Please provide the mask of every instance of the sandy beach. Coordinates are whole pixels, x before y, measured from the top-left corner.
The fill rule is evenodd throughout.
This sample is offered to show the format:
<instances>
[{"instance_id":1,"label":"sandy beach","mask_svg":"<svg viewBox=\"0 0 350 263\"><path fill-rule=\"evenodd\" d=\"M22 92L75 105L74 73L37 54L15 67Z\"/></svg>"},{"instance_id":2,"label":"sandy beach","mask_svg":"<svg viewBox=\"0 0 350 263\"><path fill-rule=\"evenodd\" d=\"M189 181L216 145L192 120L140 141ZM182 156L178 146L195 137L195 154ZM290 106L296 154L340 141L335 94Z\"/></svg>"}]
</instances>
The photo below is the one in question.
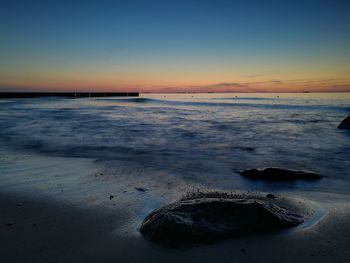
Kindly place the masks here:
<instances>
[{"instance_id":1,"label":"sandy beach","mask_svg":"<svg viewBox=\"0 0 350 263\"><path fill-rule=\"evenodd\" d=\"M165 261L172 262L230 262L234 261L243 262L252 262L257 260L264 262L347 262L350 255L348 250L350 227L349 221L350 209L348 197L340 196L331 196L333 202L324 202L323 207L328 212L318 222L306 228L300 228L273 234L255 235L223 241L208 245L194 245L178 248L166 248L153 244L135 232L121 231L120 227L131 217L127 215L125 206L119 205L114 209L107 212L98 207L89 208L64 204L39 194L30 196L2 194L0 199L1 215L1 262L143 262Z\"/></svg>"},{"instance_id":2,"label":"sandy beach","mask_svg":"<svg viewBox=\"0 0 350 263\"><path fill-rule=\"evenodd\" d=\"M96 166L91 174L93 162L80 159L72 160L20 155L2 155L2 173L0 206L1 244L0 248L1 262L151 262L159 261L176 262L252 262L257 260L264 262L347 262L350 255L347 248L350 243L350 224L348 219L350 215L349 195L314 192L299 192L297 196L309 201L317 208L318 213L296 228L275 233L254 234L243 237L220 241L213 244L196 244L175 248L169 248L154 244L139 234L138 229L145 213L151 211L149 206L144 213L139 207L157 191L156 187L150 192L139 192L131 184L114 186L113 190L103 187L103 192L94 191L84 194L84 189L97 189L96 184L116 183L115 179L106 178L106 180L91 179L90 176L100 175L104 172ZM169 194L159 203L166 203L179 197ZM49 177L46 173L48 169L55 171L54 167L64 167ZM67 181L62 176L73 171L74 175ZM8 176L8 173L17 174L17 178ZM26 174L25 180L20 174ZM76 168L75 173L72 167Z\"/></svg>"}]
</instances>

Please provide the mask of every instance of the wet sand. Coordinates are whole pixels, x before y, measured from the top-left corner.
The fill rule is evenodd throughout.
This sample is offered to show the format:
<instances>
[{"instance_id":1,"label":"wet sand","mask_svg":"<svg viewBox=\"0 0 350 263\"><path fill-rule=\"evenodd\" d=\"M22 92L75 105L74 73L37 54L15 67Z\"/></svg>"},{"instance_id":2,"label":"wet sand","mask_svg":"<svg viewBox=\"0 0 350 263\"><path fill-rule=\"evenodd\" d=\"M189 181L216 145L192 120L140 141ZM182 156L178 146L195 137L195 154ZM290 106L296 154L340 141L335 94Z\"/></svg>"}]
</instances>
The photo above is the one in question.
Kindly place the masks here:
<instances>
[{"instance_id":1,"label":"wet sand","mask_svg":"<svg viewBox=\"0 0 350 263\"><path fill-rule=\"evenodd\" d=\"M308 228L301 228L275 233L254 235L222 241L214 244L194 245L177 248L166 248L153 244L137 233L132 233L116 231L120 225L131 219L122 206L112 211L95 208L87 208L60 203L40 194L30 197L6 194L1 194L0 198L1 216L0 222L1 230L1 244L0 248L1 262L165 262L253 262L325 262L348 262L350 255L348 248L350 241L350 225L348 219L350 215L350 206L348 202L340 201L345 197L333 196L334 200L323 204L328 213L322 217L320 221Z\"/></svg>"}]
</instances>

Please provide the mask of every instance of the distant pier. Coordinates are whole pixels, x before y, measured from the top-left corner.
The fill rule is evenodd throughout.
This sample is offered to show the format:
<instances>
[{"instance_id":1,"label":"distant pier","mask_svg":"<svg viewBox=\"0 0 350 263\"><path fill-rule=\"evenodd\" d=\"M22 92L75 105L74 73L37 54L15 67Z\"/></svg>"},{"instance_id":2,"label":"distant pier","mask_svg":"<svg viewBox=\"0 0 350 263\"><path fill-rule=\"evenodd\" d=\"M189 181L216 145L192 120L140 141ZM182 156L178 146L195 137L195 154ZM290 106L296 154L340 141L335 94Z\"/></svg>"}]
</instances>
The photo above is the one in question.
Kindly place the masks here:
<instances>
[{"instance_id":1,"label":"distant pier","mask_svg":"<svg viewBox=\"0 0 350 263\"><path fill-rule=\"evenodd\" d=\"M140 93L136 92L0 92L0 99L7 98L28 98L49 97L56 97L75 98L79 98L100 97L138 97Z\"/></svg>"}]
</instances>

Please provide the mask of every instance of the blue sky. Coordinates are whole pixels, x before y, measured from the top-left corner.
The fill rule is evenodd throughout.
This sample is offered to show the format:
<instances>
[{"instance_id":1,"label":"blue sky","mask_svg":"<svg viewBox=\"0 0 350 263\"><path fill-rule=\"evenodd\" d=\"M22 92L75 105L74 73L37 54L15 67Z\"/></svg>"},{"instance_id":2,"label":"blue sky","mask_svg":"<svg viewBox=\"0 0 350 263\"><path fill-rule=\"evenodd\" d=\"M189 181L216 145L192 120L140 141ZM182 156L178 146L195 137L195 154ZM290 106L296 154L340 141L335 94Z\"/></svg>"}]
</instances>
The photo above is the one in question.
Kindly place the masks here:
<instances>
[{"instance_id":1,"label":"blue sky","mask_svg":"<svg viewBox=\"0 0 350 263\"><path fill-rule=\"evenodd\" d=\"M336 79L335 85L347 85L350 69L350 1L1 1L0 12L0 57L0 86L4 88L18 87L22 88L73 89L81 88L98 89L101 82L101 88L116 89L135 87L152 90L164 87L184 88L214 85L218 83L249 82L249 76L261 76L260 81L269 81L277 79L282 81ZM92 83L88 88L86 83Z\"/></svg>"}]
</instances>

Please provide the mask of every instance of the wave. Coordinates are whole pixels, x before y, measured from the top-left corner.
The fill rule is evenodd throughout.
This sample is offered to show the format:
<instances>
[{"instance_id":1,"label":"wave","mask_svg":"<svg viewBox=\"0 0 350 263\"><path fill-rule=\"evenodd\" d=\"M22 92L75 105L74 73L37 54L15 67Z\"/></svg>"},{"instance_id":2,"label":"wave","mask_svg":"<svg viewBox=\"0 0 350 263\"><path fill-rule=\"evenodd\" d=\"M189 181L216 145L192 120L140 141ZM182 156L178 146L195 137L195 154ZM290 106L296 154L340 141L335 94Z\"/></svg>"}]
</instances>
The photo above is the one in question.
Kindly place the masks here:
<instances>
[{"instance_id":1,"label":"wave","mask_svg":"<svg viewBox=\"0 0 350 263\"><path fill-rule=\"evenodd\" d=\"M97 100L102 101L116 102L131 103L153 103L160 102L164 101L159 99L143 98L122 98L118 99L114 98L105 98L101 99L97 99Z\"/></svg>"},{"instance_id":2,"label":"wave","mask_svg":"<svg viewBox=\"0 0 350 263\"><path fill-rule=\"evenodd\" d=\"M133 103L161 105L178 106L197 106L220 107L228 107L251 108L274 109L315 110L332 110L350 112L350 107L347 105L337 105L309 104L287 104L291 101L287 100L283 100L287 103L255 103L225 102L223 103L211 101L193 101L165 100L161 99L141 98L128 98L124 99L102 99L105 100L124 103ZM249 98L249 100L263 101L275 101L280 99L268 98ZM234 100L248 100L246 96L245 98L234 98ZM220 100L233 100L233 98L223 98Z\"/></svg>"},{"instance_id":3,"label":"wave","mask_svg":"<svg viewBox=\"0 0 350 263\"><path fill-rule=\"evenodd\" d=\"M256 100L261 101L272 100L276 100L280 98L270 98L254 97L230 97L228 98L212 98L212 100Z\"/></svg>"}]
</instances>

